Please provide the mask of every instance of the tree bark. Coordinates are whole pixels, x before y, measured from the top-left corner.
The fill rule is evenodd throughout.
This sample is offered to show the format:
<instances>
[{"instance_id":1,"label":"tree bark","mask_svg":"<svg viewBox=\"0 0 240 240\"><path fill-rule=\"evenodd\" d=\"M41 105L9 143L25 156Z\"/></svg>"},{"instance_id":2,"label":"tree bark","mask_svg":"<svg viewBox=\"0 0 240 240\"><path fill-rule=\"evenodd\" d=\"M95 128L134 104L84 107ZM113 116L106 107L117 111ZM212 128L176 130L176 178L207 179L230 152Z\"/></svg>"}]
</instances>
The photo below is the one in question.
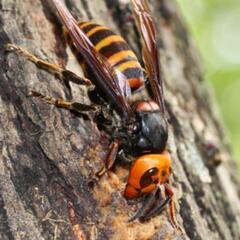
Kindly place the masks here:
<instances>
[{"instance_id":1,"label":"tree bark","mask_svg":"<svg viewBox=\"0 0 240 240\"><path fill-rule=\"evenodd\" d=\"M92 182L93 175L103 164L103 160L106 156L109 143L98 130L94 122L77 117L71 113L42 103L35 99L26 97L29 90L35 90L47 95L71 99L89 104L85 88L72 84L67 88L64 83L45 71L38 68L32 63L15 53L5 54L3 45L10 42L20 45L38 56L51 62L64 62L75 72L81 72L71 52L63 44L61 27L49 1L21 0L0 0L0 131L0 239L73 239L73 229L79 228L87 239L240 239L240 183L236 166L232 158L230 148L223 125L212 99L208 84L204 80L199 57L174 2L169 0L150 1L152 12L157 24L163 76L164 80L166 100L170 126L169 147L172 156L173 184L177 202L177 217L185 232L182 236L171 225L166 211L144 223L135 222L127 223L128 218L133 215L137 207L128 205L122 195L129 169L117 163L110 175L106 175L98 182ZM117 0L65 0L66 5L78 19L93 19L98 23L109 26L125 38L140 58L140 47L139 36L131 16L129 1ZM69 215L71 203L76 212L75 228L70 224Z\"/></svg>"}]
</instances>

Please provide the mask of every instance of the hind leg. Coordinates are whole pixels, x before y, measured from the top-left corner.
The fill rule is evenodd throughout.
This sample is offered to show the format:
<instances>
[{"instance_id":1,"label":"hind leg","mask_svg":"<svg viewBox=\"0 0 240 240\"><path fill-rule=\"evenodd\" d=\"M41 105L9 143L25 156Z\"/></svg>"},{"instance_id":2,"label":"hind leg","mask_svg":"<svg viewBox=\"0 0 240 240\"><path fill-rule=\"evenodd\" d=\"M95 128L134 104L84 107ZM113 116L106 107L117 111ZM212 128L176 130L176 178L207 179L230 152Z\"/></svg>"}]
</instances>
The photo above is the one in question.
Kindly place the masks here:
<instances>
[{"instance_id":1,"label":"hind leg","mask_svg":"<svg viewBox=\"0 0 240 240\"><path fill-rule=\"evenodd\" d=\"M59 78L76 83L76 84L89 86L91 85L91 81L89 79L82 77L80 77L71 71L67 70L56 64L52 63L50 63L37 57L29 52L25 49L17 45L8 43L10 44L8 44L5 45L5 50L8 52L15 52L19 54L35 64L40 68L52 73L56 74Z\"/></svg>"}]
</instances>

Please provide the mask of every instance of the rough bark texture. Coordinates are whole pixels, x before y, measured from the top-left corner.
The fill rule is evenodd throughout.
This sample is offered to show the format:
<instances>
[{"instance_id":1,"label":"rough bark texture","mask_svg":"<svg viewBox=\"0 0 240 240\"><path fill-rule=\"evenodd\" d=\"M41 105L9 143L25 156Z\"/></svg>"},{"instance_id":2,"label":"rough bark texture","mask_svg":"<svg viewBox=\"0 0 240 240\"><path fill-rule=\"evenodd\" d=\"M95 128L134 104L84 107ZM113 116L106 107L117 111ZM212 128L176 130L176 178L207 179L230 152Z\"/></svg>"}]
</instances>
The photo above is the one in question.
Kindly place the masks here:
<instances>
[{"instance_id":1,"label":"rough bark texture","mask_svg":"<svg viewBox=\"0 0 240 240\"><path fill-rule=\"evenodd\" d=\"M39 69L33 64L15 53L5 54L3 45L10 42L23 46L33 53L52 62L62 62L68 55L68 66L76 72L80 70L70 52L66 52L61 39L61 28L52 10L51 5L47 0L0 0L0 151L0 239L73 239L72 228L68 218L67 198L71 200L78 214L77 221L88 239L240 239L240 204L239 197L240 189L238 174L227 143L224 129L210 97L208 87L203 78L198 56L179 14L174 1L150 1L152 10L158 26L160 50L170 128L169 147L172 156L174 189L177 197L177 216L186 233L181 236L173 229L170 223L167 211L145 223L134 222L130 224L126 222L136 209L136 206L129 206L121 194L125 186L128 169L117 164L110 176L105 176L96 184L90 184L95 170L99 169L107 152L107 144L94 123L75 116L69 112L46 105L34 99L25 97L29 90L36 90L48 95L88 102L86 89L73 84L68 88L60 81L49 73ZM107 25L124 36L139 56L140 50L139 37L131 17L129 1L117 0L65 0L66 5L78 19L94 19L99 23Z\"/></svg>"}]
</instances>

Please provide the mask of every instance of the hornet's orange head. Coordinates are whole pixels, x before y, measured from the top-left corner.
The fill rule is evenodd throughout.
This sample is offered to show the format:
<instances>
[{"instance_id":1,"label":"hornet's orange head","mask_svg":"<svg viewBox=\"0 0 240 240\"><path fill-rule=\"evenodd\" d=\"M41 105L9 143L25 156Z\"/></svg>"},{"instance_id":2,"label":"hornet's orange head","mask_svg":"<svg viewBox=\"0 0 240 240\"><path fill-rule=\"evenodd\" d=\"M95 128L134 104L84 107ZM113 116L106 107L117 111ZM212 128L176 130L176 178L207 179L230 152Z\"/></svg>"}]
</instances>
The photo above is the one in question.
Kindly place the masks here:
<instances>
[{"instance_id":1,"label":"hornet's orange head","mask_svg":"<svg viewBox=\"0 0 240 240\"><path fill-rule=\"evenodd\" d=\"M128 182L125 189L124 193L124 197L128 199L132 199L140 197L143 194L152 192L156 188L158 184L162 184L168 181L169 177L171 173L171 163L170 156L168 152L164 152L161 154L147 154L142 156L135 160L130 170L128 178Z\"/></svg>"}]
</instances>

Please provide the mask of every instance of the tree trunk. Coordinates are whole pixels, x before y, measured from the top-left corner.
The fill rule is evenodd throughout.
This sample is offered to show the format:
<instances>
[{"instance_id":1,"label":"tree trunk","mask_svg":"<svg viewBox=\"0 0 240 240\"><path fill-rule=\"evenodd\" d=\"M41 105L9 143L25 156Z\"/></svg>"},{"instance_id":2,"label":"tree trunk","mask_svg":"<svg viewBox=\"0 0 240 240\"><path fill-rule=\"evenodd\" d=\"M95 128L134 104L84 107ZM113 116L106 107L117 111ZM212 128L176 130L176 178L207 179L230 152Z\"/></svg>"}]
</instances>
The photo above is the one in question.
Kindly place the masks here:
<instances>
[{"instance_id":1,"label":"tree trunk","mask_svg":"<svg viewBox=\"0 0 240 240\"><path fill-rule=\"evenodd\" d=\"M169 148L172 156L173 180L174 191L177 199L177 217L185 232L182 236L171 226L167 211L142 224L137 221L130 223L126 222L135 212L137 206L128 205L122 195L129 169L117 163L112 172L97 182L92 181L94 174L103 164L103 160L106 156L109 143L98 130L94 122L80 118L65 110L58 109L40 102L35 99L26 97L29 90L35 90L47 95L71 99L89 104L85 88L71 83L68 87L52 75L38 68L32 63L15 53L5 54L3 45L10 42L20 45L38 56L51 62L67 63L67 67L79 72L79 68L71 52L63 44L61 27L49 1L23 0L0 0L0 89L1 93L0 104L0 228L0 239L72 239L77 228L88 239L232 239L240 239L240 183L236 166L232 158L223 125L220 120L210 94L209 87L203 80L203 75L199 62L199 58L184 25L174 2L169 0L150 1L153 14L158 28L162 69L170 127ZM140 47L139 36L131 16L129 1L117 0L65 0L66 5L78 19L93 19L98 23L106 25L123 35L140 58Z\"/></svg>"}]
</instances>

